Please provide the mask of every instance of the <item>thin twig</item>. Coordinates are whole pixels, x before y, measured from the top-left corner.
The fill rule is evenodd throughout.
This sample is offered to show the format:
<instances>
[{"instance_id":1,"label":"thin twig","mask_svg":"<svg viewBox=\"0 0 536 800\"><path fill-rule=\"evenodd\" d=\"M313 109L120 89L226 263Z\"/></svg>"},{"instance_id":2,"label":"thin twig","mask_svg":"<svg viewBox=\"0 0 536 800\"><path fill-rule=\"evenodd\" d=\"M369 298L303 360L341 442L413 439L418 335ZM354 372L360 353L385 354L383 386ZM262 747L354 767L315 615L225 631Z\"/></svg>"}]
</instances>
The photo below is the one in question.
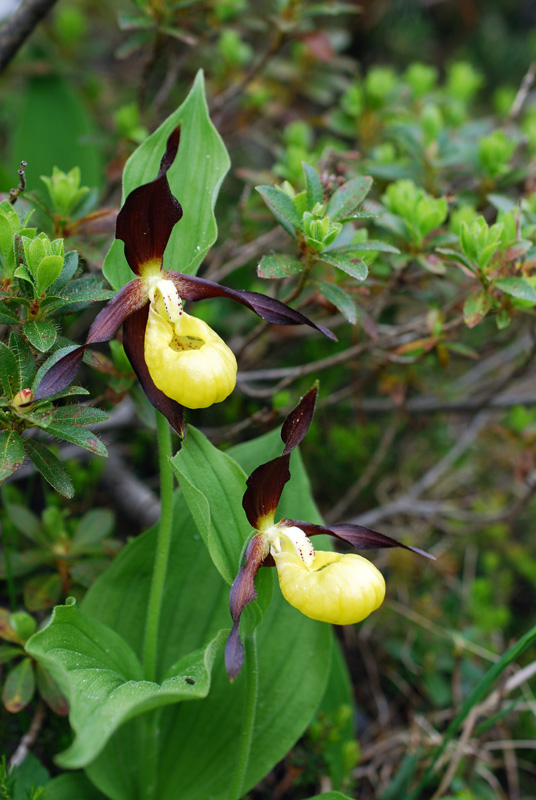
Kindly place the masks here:
<instances>
[{"instance_id":1,"label":"thin twig","mask_svg":"<svg viewBox=\"0 0 536 800\"><path fill-rule=\"evenodd\" d=\"M533 61L522 80L521 84L508 115L507 122L512 122L516 120L520 113L529 93L536 76L536 61Z\"/></svg>"},{"instance_id":2,"label":"thin twig","mask_svg":"<svg viewBox=\"0 0 536 800\"><path fill-rule=\"evenodd\" d=\"M17 187L10 190L9 195L9 203L13 205L16 201L19 196L26 188L26 182L25 169L27 165L27 161L21 161L19 170L17 171L19 176L19 183Z\"/></svg>"},{"instance_id":3,"label":"thin twig","mask_svg":"<svg viewBox=\"0 0 536 800\"><path fill-rule=\"evenodd\" d=\"M26 0L21 5L5 23L0 30L0 73L4 70L28 37L51 8L57 0Z\"/></svg>"},{"instance_id":4,"label":"thin twig","mask_svg":"<svg viewBox=\"0 0 536 800\"><path fill-rule=\"evenodd\" d=\"M44 721L46 714L46 706L43 700L39 701L27 733L23 736L18 746L9 763L9 770L12 771L24 761L37 739Z\"/></svg>"}]
</instances>

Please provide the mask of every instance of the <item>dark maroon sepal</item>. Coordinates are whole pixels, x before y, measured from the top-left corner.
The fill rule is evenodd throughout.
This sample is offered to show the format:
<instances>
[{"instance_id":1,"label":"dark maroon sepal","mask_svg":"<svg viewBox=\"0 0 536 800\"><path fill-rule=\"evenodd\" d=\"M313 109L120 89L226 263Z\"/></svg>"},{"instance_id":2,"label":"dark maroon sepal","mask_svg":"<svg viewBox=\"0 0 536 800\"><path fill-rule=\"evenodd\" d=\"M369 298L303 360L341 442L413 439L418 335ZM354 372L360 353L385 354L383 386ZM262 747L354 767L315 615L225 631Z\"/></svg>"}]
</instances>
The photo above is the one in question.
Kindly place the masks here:
<instances>
[{"instance_id":1,"label":"dark maroon sepal","mask_svg":"<svg viewBox=\"0 0 536 800\"><path fill-rule=\"evenodd\" d=\"M145 333L149 311L149 305L147 304L134 312L125 320L123 330L123 343L125 351L144 391L152 405L167 418L170 424L182 439L185 435L184 426L184 410L182 406L170 398L155 386L146 364L144 355Z\"/></svg>"},{"instance_id":2,"label":"dark maroon sepal","mask_svg":"<svg viewBox=\"0 0 536 800\"><path fill-rule=\"evenodd\" d=\"M300 312L293 309L276 299L252 291L231 289L205 279L168 270L162 276L173 281L182 299L188 301L196 301L216 297L226 297L242 304L270 323L281 325L292 325L305 324L319 331L332 340L337 341L336 336L327 328L314 322Z\"/></svg>"},{"instance_id":3,"label":"dark maroon sepal","mask_svg":"<svg viewBox=\"0 0 536 800\"><path fill-rule=\"evenodd\" d=\"M82 362L85 350L85 345L76 348L69 353L59 359L44 375L36 390L34 399L37 400L43 399L62 391L73 381Z\"/></svg>"},{"instance_id":4,"label":"dark maroon sepal","mask_svg":"<svg viewBox=\"0 0 536 800\"><path fill-rule=\"evenodd\" d=\"M349 523L345 523L328 527L302 521L287 519L280 521L287 526L296 526L303 530L308 537L323 534L330 535L345 541L360 550L390 548L398 547L408 550L432 560L436 558L425 551L415 547L406 545L386 535L359 525Z\"/></svg>"},{"instance_id":5,"label":"dark maroon sepal","mask_svg":"<svg viewBox=\"0 0 536 800\"><path fill-rule=\"evenodd\" d=\"M118 329L130 315L148 303L147 287L143 279L133 279L122 288L107 304L99 313L91 325L85 345L108 341L113 338Z\"/></svg>"},{"instance_id":6,"label":"dark maroon sepal","mask_svg":"<svg viewBox=\"0 0 536 800\"><path fill-rule=\"evenodd\" d=\"M281 438L285 445L283 455L290 453L301 443L307 433L313 418L318 390L318 384L316 383L303 397L298 404L287 416L281 428Z\"/></svg>"},{"instance_id":7,"label":"dark maroon sepal","mask_svg":"<svg viewBox=\"0 0 536 800\"><path fill-rule=\"evenodd\" d=\"M246 491L243 497L242 504L249 522L255 529L259 529L261 519L267 515L274 514L278 504L284 487L290 478L289 463L291 454L284 454L258 467L248 478Z\"/></svg>"},{"instance_id":8,"label":"dark maroon sepal","mask_svg":"<svg viewBox=\"0 0 536 800\"><path fill-rule=\"evenodd\" d=\"M245 562L239 571L231 587L229 601L231 614L233 621L233 626L225 647L225 664L227 673L231 681L235 680L241 670L244 659L244 647L239 635L239 625L242 612L247 605L258 597L254 582L258 570L266 556L267 548L265 537L261 535L255 535L249 543L246 553Z\"/></svg>"},{"instance_id":9,"label":"dark maroon sepal","mask_svg":"<svg viewBox=\"0 0 536 800\"><path fill-rule=\"evenodd\" d=\"M136 275L141 275L141 266L153 261L161 262L168 242L175 224L180 220L183 214L181 205L171 192L166 174L176 157L180 136L180 127L176 127L168 138L164 155L161 160L160 169L156 179L133 190L128 196L117 218L116 227L116 238L123 240L125 244L125 256L130 267Z\"/></svg>"}]
</instances>

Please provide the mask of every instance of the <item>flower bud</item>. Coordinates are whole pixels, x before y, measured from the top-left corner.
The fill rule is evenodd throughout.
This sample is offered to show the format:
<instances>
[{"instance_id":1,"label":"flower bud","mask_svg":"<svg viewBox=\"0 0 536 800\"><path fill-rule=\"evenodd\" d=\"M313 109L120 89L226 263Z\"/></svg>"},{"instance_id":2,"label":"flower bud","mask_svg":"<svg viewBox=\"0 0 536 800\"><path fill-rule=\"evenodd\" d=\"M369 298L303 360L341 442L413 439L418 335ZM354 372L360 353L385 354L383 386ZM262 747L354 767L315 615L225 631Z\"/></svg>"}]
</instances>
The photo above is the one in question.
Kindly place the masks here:
<instances>
[{"instance_id":1,"label":"flower bud","mask_svg":"<svg viewBox=\"0 0 536 800\"><path fill-rule=\"evenodd\" d=\"M33 400L34 396L33 392L29 389L22 389L16 394L11 402L11 406L16 409L22 406L30 404Z\"/></svg>"}]
</instances>

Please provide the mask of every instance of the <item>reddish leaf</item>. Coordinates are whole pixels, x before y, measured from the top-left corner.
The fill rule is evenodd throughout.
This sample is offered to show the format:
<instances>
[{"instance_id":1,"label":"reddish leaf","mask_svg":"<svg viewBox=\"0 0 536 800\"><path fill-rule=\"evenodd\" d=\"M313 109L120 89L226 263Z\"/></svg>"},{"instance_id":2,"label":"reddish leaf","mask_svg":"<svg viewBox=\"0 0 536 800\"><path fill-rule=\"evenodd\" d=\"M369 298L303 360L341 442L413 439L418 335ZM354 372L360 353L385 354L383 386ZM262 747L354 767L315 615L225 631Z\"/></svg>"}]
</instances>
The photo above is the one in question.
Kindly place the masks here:
<instances>
[{"instance_id":1,"label":"reddish leaf","mask_svg":"<svg viewBox=\"0 0 536 800\"><path fill-rule=\"evenodd\" d=\"M47 670L37 662L36 671L37 689L42 698L53 711L59 715L66 716L69 712L69 707L67 699L62 693L58 685Z\"/></svg>"}]
</instances>

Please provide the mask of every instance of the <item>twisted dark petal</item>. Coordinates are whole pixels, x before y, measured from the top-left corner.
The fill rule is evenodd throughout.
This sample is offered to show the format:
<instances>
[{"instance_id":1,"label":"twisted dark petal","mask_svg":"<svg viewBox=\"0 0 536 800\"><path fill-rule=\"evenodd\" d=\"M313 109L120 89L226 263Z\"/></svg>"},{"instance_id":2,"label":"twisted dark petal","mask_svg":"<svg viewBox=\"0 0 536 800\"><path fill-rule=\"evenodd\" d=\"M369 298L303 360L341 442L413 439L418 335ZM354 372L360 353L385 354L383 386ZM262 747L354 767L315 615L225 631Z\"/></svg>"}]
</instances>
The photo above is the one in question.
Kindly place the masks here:
<instances>
[{"instance_id":1,"label":"twisted dark petal","mask_svg":"<svg viewBox=\"0 0 536 800\"><path fill-rule=\"evenodd\" d=\"M119 328L130 315L148 303L148 298L146 284L142 279L133 279L122 288L107 304L99 313L91 325L85 345L108 341L113 337Z\"/></svg>"},{"instance_id":2,"label":"twisted dark petal","mask_svg":"<svg viewBox=\"0 0 536 800\"><path fill-rule=\"evenodd\" d=\"M172 195L167 178L167 172L173 163L178 150L180 135L180 127L176 127L168 138L164 155L161 160L160 169L156 179L133 190L128 196L117 218L116 227L116 238L123 240L125 244L125 256L130 267L136 275L140 275L142 266L154 261L161 263L165 249L174 226L181 218L183 214L181 206L177 199Z\"/></svg>"},{"instance_id":3,"label":"twisted dark petal","mask_svg":"<svg viewBox=\"0 0 536 800\"><path fill-rule=\"evenodd\" d=\"M156 387L151 377L145 361L144 351L145 333L149 311L149 305L147 304L134 312L125 320L123 332L123 344L127 355L144 391L152 405L167 418L170 424L182 439L184 435L184 408L166 395Z\"/></svg>"},{"instance_id":4,"label":"twisted dark petal","mask_svg":"<svg viewBox=\"0 0 536 800\"><path fill-rule=\"evenodd\" d=\"M328 329L312 321L304 315L286 305L280 301L255 292L244 290L237 290L222 286L214 282L194 276L185 275L181 273L170 270L164 272L163 277L173 281L182 299L192 301L216 297L226 297L244 305L268 322L281 325L292 325L305 324L319 331L332 340L337 341L336 336Z\"/></svg>"},{"instance_id":5,"label":"twisted dark petal","mask_svg":"<svg viewBox=\"0 0 536 800\"><path fill-rule=\"evenodd\" d=\"M309 428L313 418L318 389L318 384L315 384L304 396L296 407L287 416L282 426L281 433L281 438L285 445L283 455L292 452L301 442L305 436Z\"/></svg>"},{"instance_id":6,"label":"twisted dark petal","mask_svg":"<svg viewBox=\"0 0 536 800\"><path fill-rule=\"evenodd\" d=\"M249 522L256 530L263 526L263 518L274 514L280 499L284 487L290 478L289 464L290 458L290 453L278 457L258 467L248 478L246 491L243 497L242 504Z\"/></svg>"},{"instance_id":7,"label":"twisted dark petal","mask_svg":"<svg viewBox=\"0 0 536 800\"><path fill-rule=\"evenodd\" d=\"M332 526L328 528L323 526L297 520L285 519L280 521L287 526L296 526L303 530L309 536L324 534L331 535L347 542L357 549L361 550L399 547L408 550L432 560L436 558L425 551L415 547L406 545L389 536L356 524L346 523Z\"/></svg>"},{"instance_id":8,"label":"twisted dark petal","mask_svg":"<svg viewBox=\"0 0 536 800\"><path fill-rule=\"evenodd\" d=\"M76 348L58 360L46 373L43 377L35 393L35 400L43 399L63 390L73 381L82 362L85 350L85 346L81 346Z\"/></svg>"},{"instance_id":9,"label":"twisted dark petal","mask_svg":"<svg viewBox=\"0 0 536 800\"><path fill-rule=\"evenodd\" d=\"M230 611L234 623L225 648L225 664L227 673L231 681L235 680L241 670L244 659L244 647L238 632L241 615L244 607L257 598L257 593L254 582L257 572L267 553L267 546L265 538L262 534L256 534L249 543L246 553L245 562L239 571L232 585L230 592Z\"/></svg>"},{"instance_id":10,"label":"twisted dark petal","mask_svg":"<svg viewBox=\"0 0 536 800\"><path fill-rule=\"evenodd\" d=\"M61 391L73 381L82 362L86 347L91 344L110 340L129 315L147 303L147 294L144 281L135 279L123 287L107 304L99 313L92 324L85 344L67 354L58 360L46 373L40 383L36 393L36 399L41 399Z\"/></svg>"}]
</instances>

